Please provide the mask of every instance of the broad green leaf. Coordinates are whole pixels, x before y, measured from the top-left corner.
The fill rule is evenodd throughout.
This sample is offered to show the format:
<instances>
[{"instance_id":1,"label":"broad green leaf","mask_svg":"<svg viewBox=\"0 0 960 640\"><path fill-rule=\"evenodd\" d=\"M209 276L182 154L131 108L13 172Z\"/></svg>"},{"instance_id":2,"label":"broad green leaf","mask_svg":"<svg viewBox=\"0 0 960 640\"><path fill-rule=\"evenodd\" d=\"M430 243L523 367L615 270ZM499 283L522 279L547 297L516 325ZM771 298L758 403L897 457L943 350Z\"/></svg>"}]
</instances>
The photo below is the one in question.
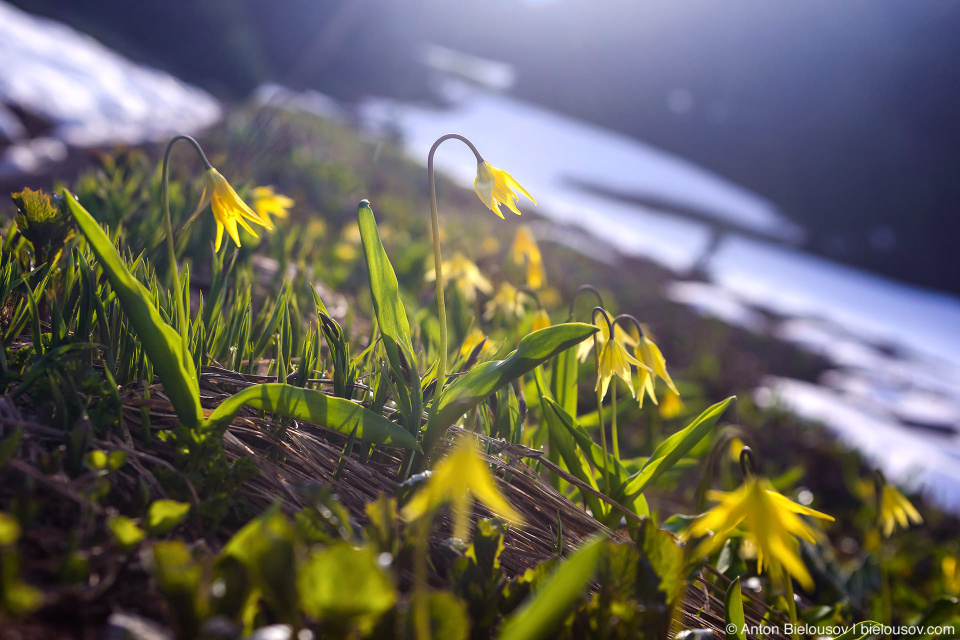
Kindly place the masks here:
<instances>
[{"instance_id":1,"label":"broad green leaf","mask_svg":"<svg viewBox=\"0 0 960 640\"><path fill-rule=\"evenodd\" d=\"M551 636L580 596L595 573L605 544L603 537L595 537L560 566L545 582L541 588L533 593L521 606L519 610L505 621L498 636L499 640L534 640Z\"/></svg>"},{"instance_id":2,"label":"broad green leaf","mask_svg":"<svg viewBox=\"0 0 960 640\"><path fill-rule=\"evenodd\" d=\"M131 550L144 540L146 536L145 532L130 519L124 516L118 516L108 519L107 526L123 551L127 551Z\"/></svg>"},{"instance_id":3,"label":"broad green leaf","mask_svg":"<svg viewBox=\"0 0 960 640\"><path fill-rule=\"evenodd\" d=\"M642 468L630 478L624 490L627 496L632 497L643 492L652 482L669 469L706 436L735 397L731 396L707 409L690 424L685 428L666 439L653 453Z\"/></svg>"},{"instance_id":4,"label":"broad green leaf","mask_svg":"<svg viewBox=\"0 0 960 640\"><path fill-rule=\"evenodd\" d=\"M109 280L161 382L181 422L189 428L194 428L201 423L204 414L199 399L199 387L193 361L180 334L164 321L154 304L152 295L127 269L111 241L94 218L79 204L74 196L64 189L64 196L70 211Z\"/></svg>"},{"instance_id":5,"label":"broad green leaf","mask_svg":"<svg viewBox=\"0 0 960 640\"><path fill-rule=\"evenodd\" d=\"M298 572L297 582L301 608L307 615L316 620L331 620L343 622L359 618L376 618L394 606L397 599L392 580L377 563L377 554L369 547L355 548L347 543L335 543L310 556Z\"/></svg>"},{"instance_id":6,"label":"broad green leaf","mask_svg":"<svg viewBox=\"0 0 960 640\"><path fill-rule=\"evenodd\" d=\"M742 595L740 584L740 578L738 577L728 586L725 597L725 606L726 640L746 640L745 620ZM731 628L735 629L734 633L729 632Z\"/></svg>"},{"instance_id":7,"label":"broad green leaf","mask_svg":"<svg viewBox=\"0 0 960 640\"><path fill-rule=\"evenodd\" d=\"M358 221L368 272L375 313L386 353L398 385L409 389L410 403L410 415L405 417L414 423L406 425L414 432L419 432L421 408L420 376L410 336L409 322L399 292L397 277L381 242L373 212L367 201L363 199L358 206Z\"/></svg>"},{"instance_id":8,"label":"broad green leaf","mask_svg":"<svg viewBox=\"0 0 960 640\"><path fill-rule=\"evenodd\" d=\"M424 439L424 450L428 453L433 445L456 420L502 387L532 370L558 353L579 343L597 331L596 326L580 323L564 323L530 333L521 340L517 348L506 359L482 363L448 386L436 401L437 409L430 414Z\"/></svg>"},{"instance_id":9,"label":"broad green leaf","mask_svg":"<svg viewBox=\"0 0 960 640\"><path fill-rule=\"evenodd\" d=\"M416 438L397 424L347 399L332 397L314 389L305 389L281 383L269 383L251 386L223 401L209 417L207 424L210 428L222 427L228 424L245 404L258 409L310 422L349 436L356 429L356 437L367 442L419 450Z\"/></svg>"},{"instance_id":10,"label":"broad green leaf","mask_svg":"<svg viewBox=\"0 0 960 640\"><path fill-rule=\"evenodd\" d=\"M681 593L684 587L684 552L674 536L667 531L657 528L651 519L647 519L640 526L637 532L637 546L641 548L647 560L653 568L659 578L659 590L665 594L667 603L673 603Z\"/></svg>"},{"instance_id":11,"label":"broad green leaf","mask_svg":"<svg viewBox=\"0 0 960 640\"><path fill-rule=\"evenodd\" d=\"M151 535L161 535L168 532L183 522L189 514L191 508L189 504L167 499L153 501L148 510L147 517L147 529Z\"/></svg>"}]
</instances>

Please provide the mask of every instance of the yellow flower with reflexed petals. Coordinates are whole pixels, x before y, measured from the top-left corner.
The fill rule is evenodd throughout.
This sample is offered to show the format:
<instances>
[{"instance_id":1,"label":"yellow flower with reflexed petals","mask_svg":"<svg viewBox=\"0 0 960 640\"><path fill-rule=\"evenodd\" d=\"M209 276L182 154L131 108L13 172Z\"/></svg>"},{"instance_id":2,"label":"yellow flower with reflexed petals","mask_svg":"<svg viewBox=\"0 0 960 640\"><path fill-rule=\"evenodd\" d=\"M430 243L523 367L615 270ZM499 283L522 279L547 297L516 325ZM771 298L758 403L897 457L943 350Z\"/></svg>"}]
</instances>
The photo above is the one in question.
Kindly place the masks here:
<instances>
[{"instance_id":1,"label":"yellow flower with reflexed petals","mask_svg":"<svg viewBox=\"0 0 960 640\"><path fill-rule=\"evenodd\" d=\"M882 527L884 537L890 537L898 523L902 529L907 529L911 522L918 525L923 523L923 519L920 514L907 498L900 493L895 487L884 482L880 500L879 521Z\"/></svg>"},{"instance_id":2,"label":"yellow flower with reflexed petals","mask_svg":"<svg viewBox=\"0 0 960 640\"><path fill-rule=\"evenodd\" d=\"M262 218L245 203L227 181L216 169L212 167L205 172L205 183L198 212L210 204L217 226L215 248L218 252L221 246L223 233L225 229L236 245L241 246L238 231L238 224L255 237L258 237L246 220L271 230L273 226L268 219Z\"/></svg>"},{"instance_id":3,"label":"yellow flower with reflexed petals","mask_svg":"<svg viewBox=\"0 0 960 640\"><path fill-rule=\"evenodd\" d=\"M621 378L633 392L631 365L643 367L644 365L628 353L619 340L605 340L600 352L597 383L596 388L600 390L600 399L605 398L610 382L615 375Z\"/></svg>"},{"instance_id":4,"label":"yellow flower with reflexed petals","mask_svg":"<svg viewBox=\"0 0 960 640\"><path fill-rule=\"evenodd\" d=\"M630 331L626 330L618 323L614 327L614 334L617 340L625 349L634 347L638 344L638 340ZM605 343L609 338L610 331L608 322L600 317L596 317L593 324L601 330L596 334L601 350ZM577 357L580 362L585 362L591 355L594 349L593 340L585 340L578 345ZM608 314L606 318L611 318Z\"/></svg>"},{"instance_id":5,"label":"yellow flower with reflexed petals","mask_svg":"<svg viewBox=\"0 0 960 640\"><path fill-rule=\"evenodd\" d=\"M523 225L518 228L510 251L510 255L515 264L520 265L526 264L527 270L527 285L532 289L539 289L544 285L546 278L541 252L529 227Z\"/></svg>"},{"instance_id":6,"label":"yellow flower with reflexed petals","mask_svg":"<svg viewBox=\"0 0 960 640\"><path fill-rule=\"evenodd\" d=\"M499 205L503 204L517 215L522 215L515 203L520 199L515 190L520 192L536 204L535 200L510 174L491 165L486 160L477 164L477 176L474 182L474 190L483 203L502 219L504 217L500 210Z\"/></svg>"},{"instance_id":7,"label":"yellow flower with reflexed petals","mask_svg":"<svg viewBox=\"0 0 960 640\"><path fill-rule=\"evenodd\" d=\"M475 440L472 436L464 435L456 447L433 470L425 486L404 507L402 514L406 520L412 521L449 502L453 502L454 536L465 541L469 534L470 505L471 497L483 503L497 516L514 523L523 523L523 518L502 495L488 466L478 454Z\"/></svg>"},{"instance_id":8,"label":"yellow flower with reflexed petals","mask_svg":"<svg viewBox=\"0 0 960 640\"><path fill-rule=\"evenodd\" d=\"M659 377L663 380L674 395L679 396L679 393L666 368L665 360L660 350L654 342L644 333L640 338L638 343L634 350L635 357L645 364L647 368L638 370L638 384L636 394L636 399L642 408L645 394L650 397L654 404L659 404L655 392L655 378Z\"/></svg>"},{"instance_id":9,"label":"yellow flower with reflexed petals","mask_svg":"<svg viewBox=\"0 0 960 640\"><path fill-rule=\"evenodd\" d=\"M800 558L798 537L815 544L822 535L798 516L805 515L833 522L833 517L796 503L776 491L768 480L751 475L737 490L728 493L713 491L708 493L709 499L719 504L695 520L684 533L682 537L713 535L698 546L694 554L700 557L707 556L723 545L733 531L742 525L746 537L757 549L758 571L762 571L765 562L770 568L772 574L777 574L781 568L808 589L813 587L812 578Z\"/></svg>"},{"instance_id":10,"label":"yellow flower with reflexed petals","mask_svg":"<svg viewBox=\"0 0 960 640\"><path fill-rule=\"evenodd\" d=\"M276 193L271 186L259 186L254 188L252 194L253 208L260 217L264 220L271 221L271 215L284 219L287 218L289 214L288 210L296 204L292 199L282 194Z\"/></svg>"}]
</instances>

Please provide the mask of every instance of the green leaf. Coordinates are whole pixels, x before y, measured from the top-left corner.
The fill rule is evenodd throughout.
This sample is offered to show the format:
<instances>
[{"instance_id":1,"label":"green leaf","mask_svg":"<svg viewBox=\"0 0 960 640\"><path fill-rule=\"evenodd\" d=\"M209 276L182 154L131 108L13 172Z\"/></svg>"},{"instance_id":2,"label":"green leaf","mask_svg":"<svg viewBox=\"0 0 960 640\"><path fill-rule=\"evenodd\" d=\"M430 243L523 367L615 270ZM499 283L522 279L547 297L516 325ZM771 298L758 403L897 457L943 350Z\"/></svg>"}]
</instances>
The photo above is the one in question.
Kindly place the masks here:
<instances>
[{"instance_id":1,"label":"green leaf","mask_svg":"<svg viewBox=\"0 0 960 640\"><path fill-rule=\"evenodd\" d=\"M230 557L239 560L245 567L254 587L262 592L264 600L282 622L291 623L297 618L295 539L294 529L280 510L280 503L278 500L261 515L247 524L228 541L221 553L220 562Z\"/></svg>"},{"instance_id":2,"label":"green leaf","mask_svg":"<svg viewBox=\"0 0 960 640\"><path fill-rule=\"evenodd\" d=\"M540 589L532 594L516 613L506 620L498 636L499 640L534 640L550 636L567 615L595 573L603 550L604 539L598 536L589 542L566 561L548 578Z\"/></svg>"},{"instance_id":3,"label":"green leaf","mask_svg":"<svg viewBox=\"0 0 960 640\"><path fill-rule=\"evenodd\" d=\"M186 545L180 539L153 544L151 572L157 584L158 589L165 599L178 628L178 637L194 637L204 614L200 590L204 572L201 564L195 561Z\"/></svg>"},{"instance_id":4,"label":"green leaf","mask_svg":"<svg viewBox=\"0 0 960 640\"><path fill-rule=\"evenodd\" d=\"M394 606L397 599L392 580L377 564L377 554L369 547L355 548L347 543L336 543L310 556L298 573L297 582L301 608L307 615L316 620L347 621L353 619L376 618Z\"/></svg>"},{"instance_id":5,"label":"green leaf","mask_svg":"<svg viewBox=\"0 0 960 640\"><path fill-rule=\"evenodd\" d=\"M162 535L168 532L186 520L192 507L188 504L166 499L153 501L148 510L147 517L147 529L151 535Z\"/></svg>"},{"instance_id":6,"label":"green leaf","mask_svg":"<svg viewBox=\"0 0 960 640\"><path fill-rule=\"evenodd\" d=\"M725 597L725 608L726 640L746 640L745 619L743 607L743 603L739 576L728 586ZM733 633L730 632L731 624L737 630Z\"/></svg>"},{"instance_id":7,"label":"green leaf","mask_svg":"<svg viewBox=\"0 0 960 640\"><path fill-rule=\"evenodd\" d=\"M398 279L380 240L374 215L368 201L362 200L358 208L358 222L367 266L374 309L384 348L399 387L405 382L410 396L410 414L404 417L413 423L406 426L413 432L419 432L422 401L420 377L411 340L408 318L399 293Z\"/></svg>"},{"instance_id":8,"label":"green leaf","mask_svg":"<svg viewBox=\"0 0 960 640\"><path fill-rule=\"evenodd\" d=\"M588 464L579 452L575 441L556 409L559 405L550 401L545 396L541 396L541 405L549 432L550 440L550 446L558 452L572 475L592 488L599 492L599 487ZM584 498L595 517L601 517L609 510L598 498L588 493L584 493Z\"/></svg>"},{"instance_id":9,"label":"green leaf","mask_svg":"<svg viewBox=\"0 0 960 640\"><path fill-rule=\"evenodd\" d=\"M551 391L558 404L571 416L575 416L577 412L578 391L577 386L579 367L577 356L577 350L571 348L558 354L553 364L550 383Z\"/></svg>"},{"instance_id":10,"label":"green leaf","mask_svg":"<svg viewBox=\"0 0 960 640\"><path fill-rule=\"evenodd\" d=\"M189 428L196 428L203 420L203 412L199 399L199 388L193 360L178 332L164 321L154 304L152 295L128 270L109 238L94 218L77 202L76 198L65 189L63 194L70 211L100 264L130 321L133 328L153 366L181 422Z\"/></svg>"},{"instance_id":11,"label":"green leaf","mask_svg":"<svg viewBox=\"0 0 960 640\"><path fill-rule=\"evenodd\" d=\"M652 482L669 469L706 436L735 397L731 396L707 409L690 424L685 428L669 437L657 448L640 470L629 479L624 491L627 496L632 497L643 492Z\"/></svg>"},{"instance_id":12,"label":"green leaf","mask_svg":"<svg viewBox=\"0 0 960 640\"><path fill-rule=\"evenodd\" d=\"M433 445L458 418L472 409L496 391L532 370L558 353L579 343L597 331L595 326L582 323L564 323L530 333L521 340L516 350L503 360L485 362L472 369L458 380L445 388L439 399L435 400L436 408L430 414L424 439L424 450L428 453Z\"/></svg>"},{"instance_id":13,"label":"green leaf","mask_svg":"<svg viewBox=\"0 0 960 640\"><path fill-rule=\"evenodd\" d=\"M310 422L348 436L356 430L356 437L367 442L419 450L416 438L397 424L347 399L332 397L314 389L305 389L281 383L269 383L251 386L223 401L211 415L206 425L211 428L224 426L231 421L244 404L258 409Z\"/></svg>"},{"instance_id":14,"label":"green leaf","mask_svg":"<svg viewBox=\"0 0 960 640\"><path fill-rule=\"evenodd\" d=\"M123 551L130 551L143 541L146 536L145 532L130 519L124 516L117 516L107 520L107 526Z\"/></svg>"}]
</instances>

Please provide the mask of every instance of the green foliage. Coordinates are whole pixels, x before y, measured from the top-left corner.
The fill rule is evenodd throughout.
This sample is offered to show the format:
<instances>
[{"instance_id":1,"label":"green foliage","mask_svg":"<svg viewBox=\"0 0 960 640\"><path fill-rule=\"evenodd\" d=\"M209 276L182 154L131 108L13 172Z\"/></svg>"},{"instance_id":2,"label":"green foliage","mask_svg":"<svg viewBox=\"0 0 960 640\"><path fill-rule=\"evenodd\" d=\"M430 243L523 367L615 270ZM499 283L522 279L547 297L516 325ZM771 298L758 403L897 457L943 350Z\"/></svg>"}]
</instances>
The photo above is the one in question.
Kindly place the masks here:
<instances>
[{"instance_id":1,"label":"green foliage","mask_svg":"<svg viewBox=\"0 0 960 640\"><path fill-rule=\"evenodd\" d=\"M506 620L498 636L499 640L534 640L547 637L562 623L596 571L604 546L604 541L599 538L587 543L568 560L559 566L513 615Z\"/></svg>"}]
</instances>

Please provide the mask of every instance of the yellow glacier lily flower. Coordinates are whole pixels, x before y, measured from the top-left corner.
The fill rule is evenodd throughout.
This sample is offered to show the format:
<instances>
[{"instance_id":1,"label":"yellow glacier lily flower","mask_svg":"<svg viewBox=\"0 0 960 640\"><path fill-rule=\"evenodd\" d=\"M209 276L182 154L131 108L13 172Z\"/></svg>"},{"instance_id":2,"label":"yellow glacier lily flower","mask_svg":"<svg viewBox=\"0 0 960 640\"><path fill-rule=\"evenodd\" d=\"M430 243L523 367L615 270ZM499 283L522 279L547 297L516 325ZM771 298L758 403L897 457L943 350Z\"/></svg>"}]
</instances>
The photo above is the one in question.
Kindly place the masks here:
<instances>
[{"instance_id":1,"label":"yellow glacier lily flower","mask_svg":"<svg viewBox=\"0 0 960 640\"><path fill-rule=\"evenodd\" d=\"M813 585L812 578L800 558L798 537L815 544L822 535L807 524L798 514L833 521L833 517L795 503L776 491L768 480L750 475L737 490L728 493L713 491L708 493L709 499L719 504L695 520L684 533L683 537L714 535L699 545L695 552L698 557L707 556L723 545L733 531L742 524L746 537L757 549L758 571L762 571L765 561L774 575L783 569L809 590Z\"/></svg>"},{"instance_id":2,"label":"yellow glacier lily flower","mask_svg":"<svg viewBox=\"0 0 960 640\"><path fill-rule=\"evenodd\" d=\"M527 264L527 285L532 289L539 289L545 284L546 276L541 253L534 237L528 226L524 225L518 228L510 251L510 255L515 264L520 265Z\"/></svg>"},{"instance_id":3,"label":"yellow glacier lily flower","mask_svg":"<svg viewBox=\"0 0 960 640\"><path fill-rule=\"evenodd\" d=\"M624 329L619 323L614 326L614 334L617 340L624 348L635 347L638 343L637 338L629 331ZM602 318L597 317L592 323L601 330L596 336L601 349L609 337L610 332L608 322ZM593 352L594 347L593 340L585 340L578 345L577 357L580 362L586 362Z\"/></svg>"},{"instance_id":4,"label":"yellow glacier lily flower","mask_svg":"<svg viewBox=\"0 0 960 640\"><path fill-rule=\"evenodd\" d=\"M271 215L284 219L288 217L288 210L294 206L294 201L290 198L282 194L276 193L271 186L258 186L252 192L253 208L260 217L264 220L271 221Z\"/></svg>"},{"instance_id":5,"label":"yellow glacier lily flower","mask_svg":"<svg viewBox=\"0 0 960 640\"><path fill-rule=\"evenodd\" d=\"M679 397L679 393L666 368L665 360L659 348L645 333L640 339L634 350L634 354L647 368L638 370L638 385L636 393L636 399L642 407L645 394L650 397L654 404L658 404L655 392L655 378L659 377L665 382L672 393Z\"/></svg>"},{"instance_id":6,"label":"yellow glacier lily flower","mask_svg":"<svg viewBox=\"0 0 960 640\"><path fill-rule=\"evenodd\" d=\"M468 540L471 496L486 505L493 513L507 521L519 524L523 522L523 518L500 493L489 467L478 453L475 440L472 436L464 435L453 451L449 454L432 470L431 475L425 486L404 507L402 514L406 520L413 521L447 503L452 502L454 525L453 536L462 540Z\"/></svg>"},{"instance_id":7,"label":"yellow glacier lily flower","mask_svg":"<svg viewBox=\"0 0 960 640\"><path fill-rule=\"evenodd\" d=\"M596 388L600 390L600 399L605 398L610 382L614 375L619 376L627 385L633 394L633 387L631 365L643 367L644 365L628 353L619 340L615 339L605 341L601 349L597 382Z\"/></svg>"},{"instance_id":8,"label":"yellow glacier lily flower","mask_svg":"<svg viewBox=\"0 0 960 640\"><path fill-rule=\"evenodd\" d=\"M483 203L502 219L504 217L498 206L502 204L518 215L522 214L516 206L519 196L515 193L516 189L536 204L535 200L510 174L491 165L486 160L477 164L477 176L474 182L474 190Z\"/></svg>"},{"instance_id":9,"label":"yellow glacier lily flower","mask_svg":"<svg viewBox=\"0 0 960 640\"><path fill-rule=\"evenodd\" d=\"M210 203L217 225L215 250L220 251L224 229L235 243L240 247L240 241L237 228L238 224L255 237L259 237L246 222L246 219L272 231L273 226L268 219L263 219L246 204L227 181L216 169L212 167L205 172L205 183L198 212Z\"/></svg>"},{"instance_id":10,"label":"yellow glacier lily flower","mask_svg":"<svg viewBox=\"0 0 960 640\"><path fill-rule=\"evenodd\" d=\"M889 537L893 532L897 523L904 529L908 528L910 522L918 525L923 523L923 519L920 514L907 498L900 493L895 487L884 482L880 500L880 506L879 521L882 527L884 537Z\"/></svg>"}]
</instances>

